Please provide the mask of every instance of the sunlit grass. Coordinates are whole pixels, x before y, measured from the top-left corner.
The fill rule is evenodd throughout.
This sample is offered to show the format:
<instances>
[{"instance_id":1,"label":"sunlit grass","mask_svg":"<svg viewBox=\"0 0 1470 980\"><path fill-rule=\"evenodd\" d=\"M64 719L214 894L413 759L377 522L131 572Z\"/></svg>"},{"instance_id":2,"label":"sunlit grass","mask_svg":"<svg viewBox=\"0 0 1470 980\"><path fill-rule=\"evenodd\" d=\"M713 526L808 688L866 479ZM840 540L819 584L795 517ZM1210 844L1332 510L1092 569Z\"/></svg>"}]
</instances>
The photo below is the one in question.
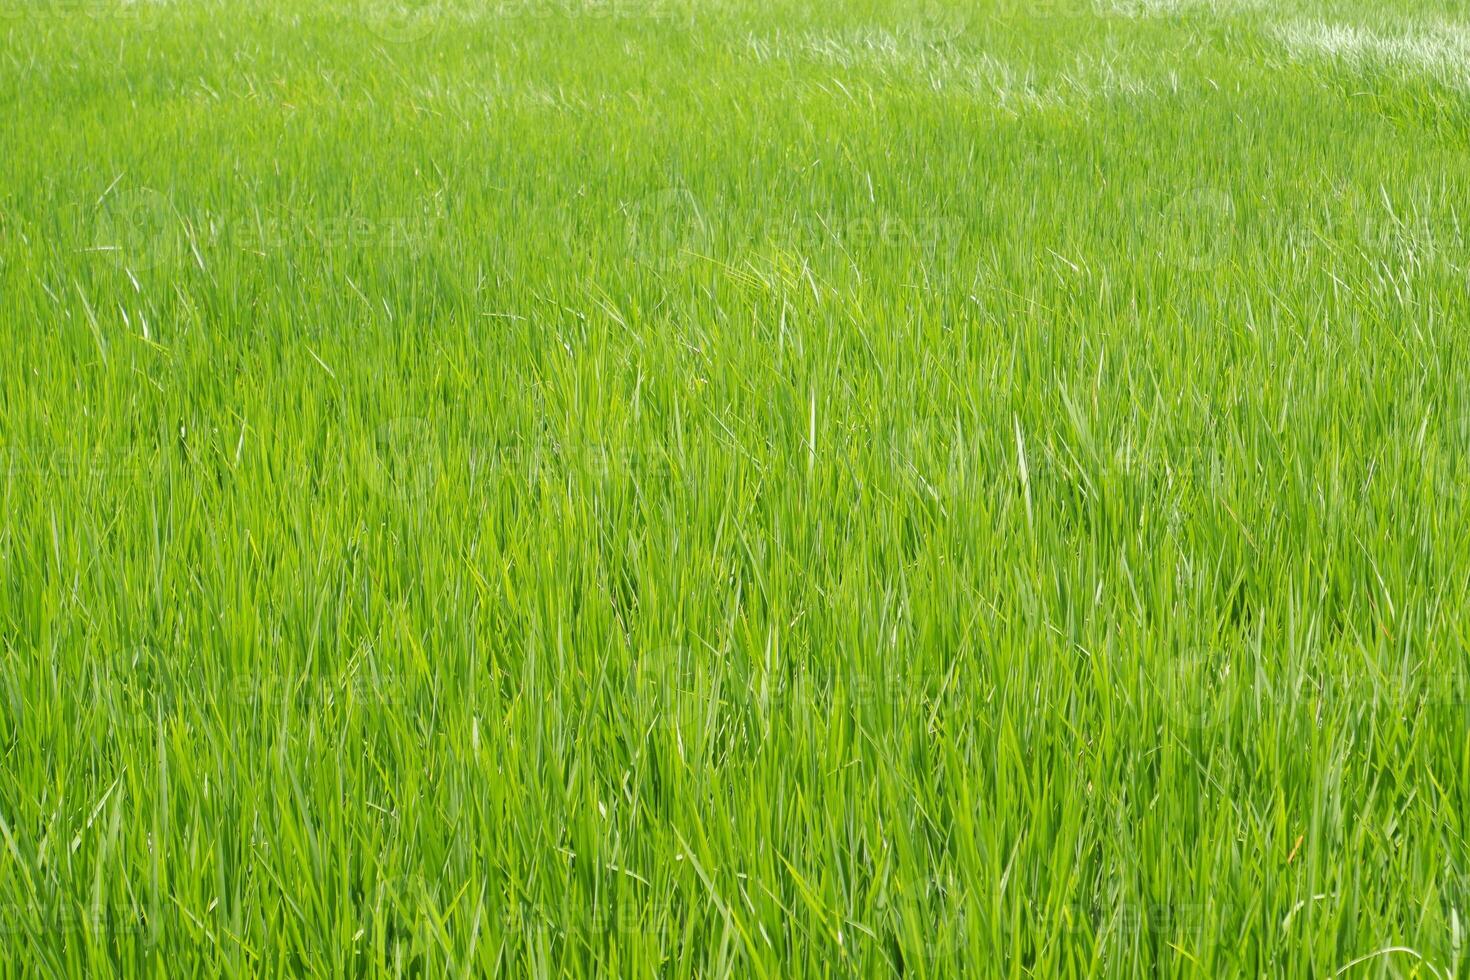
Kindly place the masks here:
<instances>
[{"instance_id":1,"label":"sunlit grass","mask_svg":"<svg viewBox=\"0 0 1470 980\"><path fill-rule=\"evenodd\" d=\"M1470 812L1470 218L1465 9L1452 2L1149 0L842 0L521 0L409 4L258 0L0 0L0 927L11 972L51 975L1022 976L1462 976L1470 884L1461 813Z\"/></svg>"}]
</instances>

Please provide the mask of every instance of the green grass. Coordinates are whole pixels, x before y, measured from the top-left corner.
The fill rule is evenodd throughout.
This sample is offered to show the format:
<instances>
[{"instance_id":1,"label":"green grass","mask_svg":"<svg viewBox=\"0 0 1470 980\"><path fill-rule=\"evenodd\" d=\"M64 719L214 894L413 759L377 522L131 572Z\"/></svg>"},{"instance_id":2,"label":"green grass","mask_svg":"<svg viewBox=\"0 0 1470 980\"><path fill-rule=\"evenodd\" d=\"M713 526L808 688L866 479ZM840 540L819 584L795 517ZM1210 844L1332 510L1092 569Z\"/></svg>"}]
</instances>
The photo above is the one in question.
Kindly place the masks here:
<instances>
[{"instance_id":1,"label":"green grass","mask_svg":"<svg viewBox=\"0 0 1470 980\"><path fill-rule=\"evenodd\" d=\"M6 976L1131 976L1462 977L1470 966L1470 202L1470 9L1448 0L443 0L402 18L380 0L0 0L0 928Z\"/></svg>"}]
</instances>

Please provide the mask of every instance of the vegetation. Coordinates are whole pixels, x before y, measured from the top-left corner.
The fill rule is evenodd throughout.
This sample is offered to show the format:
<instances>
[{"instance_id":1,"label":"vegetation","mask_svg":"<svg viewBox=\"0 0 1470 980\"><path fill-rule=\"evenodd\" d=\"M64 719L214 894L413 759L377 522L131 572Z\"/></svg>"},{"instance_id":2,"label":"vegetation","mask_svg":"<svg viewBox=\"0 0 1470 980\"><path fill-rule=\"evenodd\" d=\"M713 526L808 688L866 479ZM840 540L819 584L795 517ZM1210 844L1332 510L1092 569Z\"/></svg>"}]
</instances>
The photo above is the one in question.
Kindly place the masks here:
<instances>
[{"instance_id":1,"label":"vegetation","mask_svg":"<svg viewBox=\"0 0 1470 980\"><path fill-rule=\"evenodd\" d=\"M0 794L0 922L8 973L55 976L1346 976L1464 976L1470 900L1470 336L1470 32L1452 0L450 0L402 5L301 0L0 0Z\"/></svg>"}]
</instances>

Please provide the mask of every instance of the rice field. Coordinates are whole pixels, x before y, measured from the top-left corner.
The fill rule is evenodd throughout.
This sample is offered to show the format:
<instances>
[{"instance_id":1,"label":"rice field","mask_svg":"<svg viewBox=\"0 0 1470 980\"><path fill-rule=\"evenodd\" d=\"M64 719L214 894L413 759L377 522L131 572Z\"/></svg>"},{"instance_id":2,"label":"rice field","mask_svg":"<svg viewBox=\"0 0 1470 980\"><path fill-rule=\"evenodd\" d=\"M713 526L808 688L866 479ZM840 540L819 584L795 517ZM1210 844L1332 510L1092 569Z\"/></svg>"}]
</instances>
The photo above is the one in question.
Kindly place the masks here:
<instances>
[{"instance_id":1,"label":"rice field","mask_svg":"<svg viewBox=\"0 0 1470 980\"><path fill-rule=\"evenodd\" d=\"M0 0L0 977L1465 977L1470 957L1470 6L1446 0Z\"/></svg>"}]
</instances>

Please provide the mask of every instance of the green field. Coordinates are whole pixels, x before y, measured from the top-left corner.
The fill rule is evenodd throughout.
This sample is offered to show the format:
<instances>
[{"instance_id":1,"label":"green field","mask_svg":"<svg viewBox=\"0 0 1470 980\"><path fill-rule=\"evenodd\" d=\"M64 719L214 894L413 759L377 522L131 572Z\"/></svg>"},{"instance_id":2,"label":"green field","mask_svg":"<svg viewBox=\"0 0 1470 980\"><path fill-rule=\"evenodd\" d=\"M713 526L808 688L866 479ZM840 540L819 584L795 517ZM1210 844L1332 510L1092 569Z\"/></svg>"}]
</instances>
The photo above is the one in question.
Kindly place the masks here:
<instances>
[{"instance_id":1,"label":"green field","mask_svg":"<svg viewBox=\"0 0 1470 980\"><path fill-rule=\"evenodd\" d=\"M1465 977L1470 969L1470 9L1460 0L563 0L0 0L0 976L315 977Z\"/></svg>"}]
</instances>

